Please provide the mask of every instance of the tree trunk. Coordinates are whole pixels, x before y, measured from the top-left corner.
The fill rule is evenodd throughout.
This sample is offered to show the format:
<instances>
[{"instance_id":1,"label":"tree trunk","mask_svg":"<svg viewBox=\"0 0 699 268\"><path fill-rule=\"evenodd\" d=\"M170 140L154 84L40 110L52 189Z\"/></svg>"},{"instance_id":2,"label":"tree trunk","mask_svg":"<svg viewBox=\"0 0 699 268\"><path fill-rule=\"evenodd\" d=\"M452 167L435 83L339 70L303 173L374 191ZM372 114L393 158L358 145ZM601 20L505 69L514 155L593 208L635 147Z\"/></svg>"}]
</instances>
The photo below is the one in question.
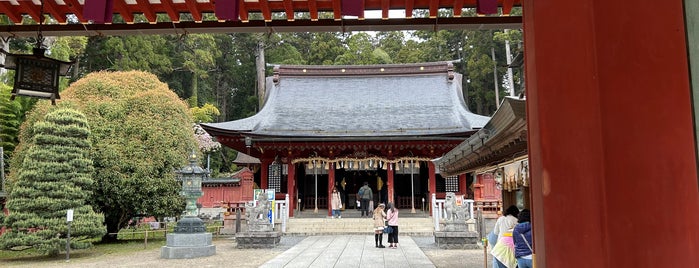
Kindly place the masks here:
<instances>
[{"instance_id":1,"label":"tree trunk","mask_svg":"<svg viewBox=\"0 0 699 268\"><path fill-rule=\"evenodd\" d=\"M265 85L265 54L264 49L265 45L264 41L261 37L257 44L256 61L257 87L258 106L260 110L265 101L266 90Z\"/></svg>"},{"instance_id":2,"label":"tree trunk","mask_svg":"<svg viewBox=\"0 0 699 268\"><path fill-rule=\"evenodd\" d=\"M189 100L190 107L198 107L198 77L196 73L192 72L191 90L191 94L190 101Z\"/></svg>"},{"instance_id":3,"label":"tree trunk","mask_svg":"<svg viewBox=\"0 0 699 268\"><path fill-rule=\"evenodd\" d=\"M227 109L228 111L227 102L228 98L230 95L227 85L227 83L223 82L221 82L222 78L221 80L220 74L219 77L217 85L217 103L219 104L220 110L220 114L219 121L216 122L222 122L227 120Z\"/></svg>"}]
</instances>

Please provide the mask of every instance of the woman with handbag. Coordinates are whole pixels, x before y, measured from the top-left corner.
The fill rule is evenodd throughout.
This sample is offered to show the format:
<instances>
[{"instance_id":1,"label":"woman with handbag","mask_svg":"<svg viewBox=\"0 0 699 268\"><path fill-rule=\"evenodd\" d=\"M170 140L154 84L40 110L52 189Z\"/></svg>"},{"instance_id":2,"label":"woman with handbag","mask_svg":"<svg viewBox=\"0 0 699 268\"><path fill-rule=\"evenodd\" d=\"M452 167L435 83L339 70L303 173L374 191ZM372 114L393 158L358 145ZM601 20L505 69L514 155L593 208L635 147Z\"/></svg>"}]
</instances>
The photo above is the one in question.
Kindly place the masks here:
<instances>
[{"instance_id":1,"label":"woman with handbag","mask_svg":"<svg viewBox=\"0 0 699 268\"><path fill-rule=\"evenodd\" d=\"M530 219L530 213L529 209L525 209L520 212L518 219L518 223L515 227L513 231L513 238L515 249L515 257L517 261L518 268L532 268L533 266L532 261L533 263L533 245L531 228Z\"/></svg>"},{"instance_id":2,"label":"woman with handbag","mask_svg":"<svg viewBox=\"0 0 699 268\"><path fill-rule=\"evenodd\" d=\"M342 201L341 196L337 188L338 187L333 187L331 198L331 202L332 216L333 218L338 217L336 218L341 218L341 213L340 209L342 208Z\"/></svg>"},{"instance_id":3,"label":"woman with handbag","mask_svg":"<svg viewBox=\"0 0 699 268\"><path fill-rule=\"evenodd\" d=\"M389 248L396 249L398 245L398 216L399 212L397 208L392 203L388 203L387 222L388 227L392 230L388 235Z\"/></svg>"},{"instance_id":4,"label":"woman with handbag","mask_svg":"<svg viewBox=\"0 0 699 268\"><path fill-rule=\"evenodd\" d=\"M386 217L386 213L384 211L385 205L383 204L379 204L379 205L373 212L373 217L375 236L376 247L379 248L385 248L385 247L382 243L383 235L383 231L385 224Z\"/></svg>"}]
</instances>

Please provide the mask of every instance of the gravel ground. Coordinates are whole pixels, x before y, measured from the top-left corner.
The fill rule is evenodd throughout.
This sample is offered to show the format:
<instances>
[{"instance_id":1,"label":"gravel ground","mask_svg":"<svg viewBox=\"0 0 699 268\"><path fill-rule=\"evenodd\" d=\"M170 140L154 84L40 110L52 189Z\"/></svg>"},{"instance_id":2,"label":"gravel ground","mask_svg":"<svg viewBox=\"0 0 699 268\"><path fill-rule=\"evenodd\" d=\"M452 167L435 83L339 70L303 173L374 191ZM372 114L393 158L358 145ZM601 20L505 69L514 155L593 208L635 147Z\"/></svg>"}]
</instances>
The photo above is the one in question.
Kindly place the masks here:
<instances>
[{"instance_id":1,"label":"gravel ground","mask_svg":"<svg viewBox=\"0 0 699 268\"><path fill-rule=\"evenodd\" d=\"M300 236L283 236L278 246L271 249L237 249L234 239L223 238L215 239L217 254L207 257L192 259L160 259L160 249L152 249L135 252L102 255L98 256L93 255L82 257L78 256L74 257L68 263L63 259L48 259L40 262L34 261L30 262L20 261L6 261L0 260L0 266L7 267L117 267L147 267L151 268L164 267L257 267L290 248L306 237ZM411 237L436 267L449 267L478 268L484 267L484 253L482 249L472 250L444 250L437 248L433 237Z\"/></svg>"}]
</instances>

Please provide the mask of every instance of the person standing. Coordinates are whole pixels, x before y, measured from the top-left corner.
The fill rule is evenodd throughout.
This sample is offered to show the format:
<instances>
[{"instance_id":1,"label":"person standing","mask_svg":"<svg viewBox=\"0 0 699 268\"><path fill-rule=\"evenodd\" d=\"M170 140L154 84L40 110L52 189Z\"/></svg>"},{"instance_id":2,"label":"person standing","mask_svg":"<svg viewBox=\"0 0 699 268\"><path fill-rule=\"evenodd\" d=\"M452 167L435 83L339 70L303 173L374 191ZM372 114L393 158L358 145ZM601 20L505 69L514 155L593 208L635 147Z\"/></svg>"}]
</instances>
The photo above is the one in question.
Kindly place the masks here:
<instances>
[{"instance_id":1,"label":"person standing","mask_svg":"<svg viewBox=\"0 0 699 268\"><path fill-rule=\"evenodd\" d=\"M368 185L368 182L365 181L363 186L359 189L357 196L360 201L361 217L369 217L369 202L373 199L373 195L372 190Z\"/></svg>"},{"instance_id":2,"label":"person standing","mask_svg":"<svg viewBox=\"0 0 699 268\"><path fill-rule=\"evenodd\" d=\"M393 203L388 203L388 210L387 215L386 217L388 222L388 226L392 228L392 232L388 234L388 238L389 248L396 249L398 245L398 216L399 212L397 208L396 209Z\"/></svg>"},{"instance_id":3,"label":"person standing","mask_svg":"<svg viewBox=\"0 0 699 268\"><path fill-rule=\"evenodd\" d=\"M386 217L386 213L384 212L385 206L385 205L381 203L373 212L373 218L374 228L376 247L379 248L385 248L385 247L382 243L383 235L383 231L385 224Z\"/></svg>"},{"instance_id":4,"label":"person standing","mask_svg":"<svg viewBox=\"0 0 699 268\"><path fill-rule=\"evenodd\" d=\"M520 213L518 217L518 223L515 227L513 231L513 236L515 251L515 257L517 261L518 268L531 268L533 267L532 263L533 245L530 220L530 211L527 209L523 209Z\"/></svg>"},{"instance_id":5,"label":"person standing","mask_svg":"<svg viewBox=\"0 0 699 268\"><path fill-rule=\"evenodd\" d=\"M510 239L512 230L517 223L517 217L519 214L519 209L514 205L510 205L506 210L504 215L498 218L493 229L493 235L497 237L495 243L491 241L491 245L494 252L496 245L497 247L497 243L500 243L502 237L509 231ZM494 257L493 260L493 268L502 268L506 267L502 262L498 261L498 259Z\"/></svg>"},{"instance_id":6,"label":"person standing","mask_svg":"<svg viewBox=\"0 0 699 268\"><path fill-rule=\"evenodd\" d=\"M380 203L388 204L388 184L386 183L384 183L381 188L379 192L380 192Z\"/></svg>"},{"instance_id":7,"label":"person standing","mask_svg":"<svg viewBox=\"0 0 699 268\"><path fill-rule=\"evenodd\" d=\"M332 216L334 218L341 218L341 213L340 209L342 208L342 202L341 195L337 188L338 187L333 187L331 198L331 202Z\"/></svg>"},{"instance_id":8,"label":"person standing","mask_svg":"<svg viewBox=\"0 0 699 268\"><path fill-rule=\"evenodd\" d=\"M514 241L512 236L513 230L509 229L502 233L501 237L493 248L491 252L497 262L495 263L496 267L505 268L517 268L517 261L515 257Z\"/></svg>"},{"instance_id":9,"label":"person standing","mask_svg":"<svg viewBox=\"0 0 699 268\"><path fill-rule=\"evenodd\" d=\"M342 206L340 208L341 211L345 209L347 206L346 199L346 195L344 187L344 177L342 183L338 182L334 183L336 184L335 187L338 191L340 195L341 200L341 204Z\"/></svg>"}]
</instances>

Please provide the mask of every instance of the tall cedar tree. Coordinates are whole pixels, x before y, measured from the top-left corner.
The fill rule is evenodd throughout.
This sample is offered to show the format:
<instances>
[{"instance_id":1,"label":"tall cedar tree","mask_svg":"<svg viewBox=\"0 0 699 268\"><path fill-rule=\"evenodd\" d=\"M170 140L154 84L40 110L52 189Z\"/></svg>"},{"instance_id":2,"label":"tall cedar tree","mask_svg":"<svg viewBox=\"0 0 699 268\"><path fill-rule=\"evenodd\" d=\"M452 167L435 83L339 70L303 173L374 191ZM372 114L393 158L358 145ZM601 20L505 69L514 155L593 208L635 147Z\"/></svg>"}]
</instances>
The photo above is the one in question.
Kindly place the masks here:
<instances>
[{"instance_id":1,"label":"tall cedar tree","mask_svg":"<svg viewBox=\"0 0 699 268\"><path fill-rule=\"evenodd\" d=\"M93 162L89 157L91 146L89 139L90 131L85 115L73 109L59 109L47 114L42 121L33 124L34 135L32 143L28 146L22 167L17 170L18 176L9 194L7 206L10 213L3 222L8 229L0 238L0 244L4 249L33 248L50 255L55 255L65 248L67 230L66 215L67 209L74 209L74 219L71 230L71 248L88 248L92 242L100 239L106 232L103 214L95 212L91 206L86 204L86 200L92 197L90 190L94 182L92 178Z\"/></svg>"}]
</instances>

